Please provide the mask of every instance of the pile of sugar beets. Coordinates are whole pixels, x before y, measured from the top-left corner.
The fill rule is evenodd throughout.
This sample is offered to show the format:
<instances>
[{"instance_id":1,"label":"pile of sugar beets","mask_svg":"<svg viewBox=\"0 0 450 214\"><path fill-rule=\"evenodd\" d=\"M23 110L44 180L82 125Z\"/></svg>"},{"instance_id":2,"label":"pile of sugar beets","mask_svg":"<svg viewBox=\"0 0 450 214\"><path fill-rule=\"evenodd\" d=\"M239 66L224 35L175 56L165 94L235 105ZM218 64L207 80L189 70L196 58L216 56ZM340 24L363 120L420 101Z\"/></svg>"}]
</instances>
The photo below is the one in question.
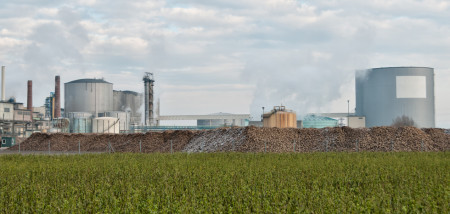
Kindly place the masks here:
<instances>
[{"instance_id":1,"label":"pile of sugar beets","mask_svg":"<svg viewBox=\"0 0 450 214\"><path fill-rule=\"evenodd\" d=\"M20 144L21 151L44 151L75 152L79 151L86 152L138 152L149 153L158 152L162 153L173 152L270 152L276 153L295 152L348 152L371 151L383 152L396 151L448 151L450 147L450 135L446 129L420 129L412 127L381 127L353 129L346 127L341 127L317 129L308 128L304 129L288 128L283 129L277 128L263 128L250 126L252 127L243 127L221 128L213 130L197 131L172 131L126 134L73 134L57 133L53 134L35 133ZM19 150L19 145L16 145L9 150Z\"/></svg>"}]
</instances>

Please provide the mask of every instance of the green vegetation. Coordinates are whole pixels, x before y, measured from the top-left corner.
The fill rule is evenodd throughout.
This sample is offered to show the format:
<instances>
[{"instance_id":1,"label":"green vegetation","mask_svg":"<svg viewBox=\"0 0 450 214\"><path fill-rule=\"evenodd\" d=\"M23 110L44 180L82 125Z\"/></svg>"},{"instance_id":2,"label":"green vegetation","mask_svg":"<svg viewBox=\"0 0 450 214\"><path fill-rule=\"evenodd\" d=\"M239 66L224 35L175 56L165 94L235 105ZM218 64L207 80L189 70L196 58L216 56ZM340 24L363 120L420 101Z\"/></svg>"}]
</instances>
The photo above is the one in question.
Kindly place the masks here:
<instances>
[{"instance_id":1,"label":"green vegetation","mask_svg":"<svg viewBox=\"0 0 450 214\"><path fill-rule=\"evenodd\" d=\"M317 213L349 213L362 212L385 213L449 213L450 193L450 157L448 152L440 153L324 153L302 154L242 154L238 153L194 154L123 154L30 156L8 155L0 155L0 213L112 213L160 212L165 213L219 213L247 213L251 212L274 213L312 212Z\"/></svg>"}]
</instances>

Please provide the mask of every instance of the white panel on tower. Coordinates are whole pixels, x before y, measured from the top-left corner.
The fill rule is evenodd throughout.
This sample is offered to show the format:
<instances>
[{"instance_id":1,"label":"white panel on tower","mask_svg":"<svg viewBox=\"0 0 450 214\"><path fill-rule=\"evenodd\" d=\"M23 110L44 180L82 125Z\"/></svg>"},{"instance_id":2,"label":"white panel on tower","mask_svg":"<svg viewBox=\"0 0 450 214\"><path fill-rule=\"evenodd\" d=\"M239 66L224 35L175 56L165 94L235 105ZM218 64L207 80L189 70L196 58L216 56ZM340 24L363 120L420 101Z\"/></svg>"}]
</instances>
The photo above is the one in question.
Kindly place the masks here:
<instances>
[{"instance_id":1,"label":"white panel on tower","mask_svg":"<svg viewBox=\"0 0 450 214\"><path fill-rule=\"evenodd\" d=\"M396 76L396 97L399 98L426 98L426 77L424 76Z\"/></svg>"}]
</instances>

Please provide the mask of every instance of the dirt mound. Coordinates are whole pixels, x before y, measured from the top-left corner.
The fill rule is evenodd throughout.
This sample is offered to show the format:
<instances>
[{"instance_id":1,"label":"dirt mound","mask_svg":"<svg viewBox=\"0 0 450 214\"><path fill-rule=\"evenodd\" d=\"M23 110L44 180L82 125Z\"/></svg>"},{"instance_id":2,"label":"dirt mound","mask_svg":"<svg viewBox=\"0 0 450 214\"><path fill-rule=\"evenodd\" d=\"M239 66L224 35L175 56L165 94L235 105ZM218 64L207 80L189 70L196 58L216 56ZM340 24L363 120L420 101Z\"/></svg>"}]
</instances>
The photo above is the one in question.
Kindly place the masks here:
<instances>
[{"instance_id":1,"label":"dirt mound","mask_svg":"<svg viewBox=\"0 0 450 214\"><path fill-rule=\"evenodd\" d=\"M277 153L290 152L321 152L334 151L338 152L369 151L448 151L450 147L450 135L443 129L419 129L411 127L396 128L392 127L382 127L355 129L344 127L318 129L272 128L264 128L252 127L238 128L234 127L203 131L178 131L150 132L143 134L52 134L35 133L20 145L22 151L57 151L66 152L70 151L97 152L105 152L109 151L118 152L179 152L225 152L229 151L246 152L273 152ZM19 150L19 145L10 148L10 150Z\"/></svg>"}]
</instances>

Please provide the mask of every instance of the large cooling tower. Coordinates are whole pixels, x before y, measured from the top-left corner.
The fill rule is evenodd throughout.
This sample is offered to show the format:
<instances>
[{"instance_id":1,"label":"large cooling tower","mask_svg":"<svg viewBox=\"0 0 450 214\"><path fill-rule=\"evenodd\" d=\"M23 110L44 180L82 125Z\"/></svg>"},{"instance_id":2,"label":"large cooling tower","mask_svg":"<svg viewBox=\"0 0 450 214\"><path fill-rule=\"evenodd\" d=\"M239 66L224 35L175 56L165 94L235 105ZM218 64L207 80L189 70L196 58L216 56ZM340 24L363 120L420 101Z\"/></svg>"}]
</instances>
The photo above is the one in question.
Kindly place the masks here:
<instances>
[{"instance_id":1,"label":"large cooling tower","mask_svg":"<svg viewBox=\"0 0 450 214\"><path fill-rule=\"evenodd\" d=\"M387 67L385 68L377 68L366 70L356 72L356 114L359 116L366 116L366 127L383 126L390 126L396 118L406 116L414 120L417 127L435 127L435 108L434 85L434 69L425 67Z\"/></svg>"}]
</instances>

